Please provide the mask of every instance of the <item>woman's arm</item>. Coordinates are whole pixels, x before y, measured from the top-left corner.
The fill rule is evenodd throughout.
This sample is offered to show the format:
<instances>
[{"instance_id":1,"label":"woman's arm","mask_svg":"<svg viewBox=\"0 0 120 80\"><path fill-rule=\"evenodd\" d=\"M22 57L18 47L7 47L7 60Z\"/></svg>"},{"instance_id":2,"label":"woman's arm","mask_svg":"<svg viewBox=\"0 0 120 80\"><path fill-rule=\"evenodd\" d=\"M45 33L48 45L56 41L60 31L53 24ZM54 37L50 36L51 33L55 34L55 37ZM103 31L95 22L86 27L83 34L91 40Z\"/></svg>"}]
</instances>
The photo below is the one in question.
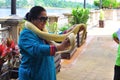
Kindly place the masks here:
<instances>
[{"instance_id":1,"label":"woman's arm","mask_svg":"<svg viewBox=\"0 0 120 80\"><path fill-rule=\"evenodd\" d=\"M49 44L44 44L39 42L39 38L36 38L34 34L30 31L28 31L24 32L24 33L20 35L19 40L19 47L26 51L27 53L28 54L29 54L34 57L38 57L42 55L45 56L54 56L55 52L58 51L64 50L70 46L70 43L68 39L63 40L59 45Z\"/></svg>"}]
</instances>

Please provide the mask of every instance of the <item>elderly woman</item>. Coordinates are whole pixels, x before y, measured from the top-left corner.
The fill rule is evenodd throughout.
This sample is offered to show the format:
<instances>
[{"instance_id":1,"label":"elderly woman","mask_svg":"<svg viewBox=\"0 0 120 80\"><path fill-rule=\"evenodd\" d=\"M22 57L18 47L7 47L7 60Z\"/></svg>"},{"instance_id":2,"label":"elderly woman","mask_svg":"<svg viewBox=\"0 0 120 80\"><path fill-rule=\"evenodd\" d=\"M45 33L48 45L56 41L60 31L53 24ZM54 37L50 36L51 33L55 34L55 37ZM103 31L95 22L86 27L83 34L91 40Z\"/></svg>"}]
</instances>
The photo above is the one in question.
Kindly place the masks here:
<instances>
[{"instance_id":1,"label":"elderly woman","mask_svg":"<svg viewBox=\"0 0 120 80\"><path fill-rule=\"evenodd\" d=\"M21 31L18 44L19 45L21 56L22 54L21 63L19 69L19 80L56 80L56 74L54 60L54 56L55 52L60 50L64 50L68 47L70 46L69 40L67 39L65 39L60 45L56 45L58 46L47 44L49 43L45 40L41 38L36 34L32 31L26 28L25 28ZM26 20L28 21L35 26L40 30L42 31L46 24L48 18L47 15L46 11L43 7L39 6L34 6L36 7L31 8L30 12L26 14Z\"/></svg>"}]
</instances>

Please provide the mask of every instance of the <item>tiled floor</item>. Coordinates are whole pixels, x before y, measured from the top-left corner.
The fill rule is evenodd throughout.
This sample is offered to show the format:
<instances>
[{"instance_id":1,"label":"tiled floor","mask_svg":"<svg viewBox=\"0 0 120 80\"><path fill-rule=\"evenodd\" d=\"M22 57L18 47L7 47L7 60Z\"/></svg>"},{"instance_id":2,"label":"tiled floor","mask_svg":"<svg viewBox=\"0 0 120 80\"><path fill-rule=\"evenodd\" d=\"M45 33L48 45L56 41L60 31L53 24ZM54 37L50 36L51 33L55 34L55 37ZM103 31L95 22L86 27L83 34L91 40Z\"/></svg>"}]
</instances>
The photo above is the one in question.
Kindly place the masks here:
<instances>
[{"instance_id":1,"label":"tiled floor","mask_svg":"<svg viewBox=\"0 0 120 80\"><path fill-rule=\"evenodd\" d=\"M78 48L76 52L70 60L62 60L61 66L62 65L61 71L57 74L57 80L112 80L114 72L113 74L114 69L115 59L115 58L117 51L117 45L112 39L112 33L117 30L119 25L117 24L112 24L112 21L108 21L105 23L107 23L105 27L101 29L97 27L92 29L88 31L88 36L86 42L82 46ZM98 32L98 31L103 31L99 33ZM113 27L112 25L114 25L114 29Z\"/></svg>"}]
</instances>

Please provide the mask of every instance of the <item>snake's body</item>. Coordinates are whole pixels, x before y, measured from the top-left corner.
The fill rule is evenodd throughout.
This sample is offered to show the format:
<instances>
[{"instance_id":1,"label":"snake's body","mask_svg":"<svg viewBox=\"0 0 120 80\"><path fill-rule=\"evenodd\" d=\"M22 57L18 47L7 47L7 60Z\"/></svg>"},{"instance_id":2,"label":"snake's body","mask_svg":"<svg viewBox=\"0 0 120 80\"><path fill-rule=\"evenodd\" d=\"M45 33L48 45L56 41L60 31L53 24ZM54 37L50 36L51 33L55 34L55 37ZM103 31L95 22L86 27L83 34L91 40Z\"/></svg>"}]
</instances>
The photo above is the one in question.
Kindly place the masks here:
<instances>
[{"instance_id":1,"label":"snake's body","mask_svg":"<svg viewBox=\"0 0 120 80\"><path fill-rule=\"evenodd\" d=\"M26 20L25 25L26 28L31 30L39 36L39 37L44 39L48 41L54 41L61 42L68 37L70 40L70 45L72 46L68 51L72 49L74 47L75 43L75 36L73 35L76 35L82 28L83 32L82 39L84 38L86 31L86 26L83 24L78 24L70 31L68 33L59 35L60 34L49 34L46 29L43 29L43 31L39 30L36 26L31 23L27 21Z\"/></svg>"}]
</instances>

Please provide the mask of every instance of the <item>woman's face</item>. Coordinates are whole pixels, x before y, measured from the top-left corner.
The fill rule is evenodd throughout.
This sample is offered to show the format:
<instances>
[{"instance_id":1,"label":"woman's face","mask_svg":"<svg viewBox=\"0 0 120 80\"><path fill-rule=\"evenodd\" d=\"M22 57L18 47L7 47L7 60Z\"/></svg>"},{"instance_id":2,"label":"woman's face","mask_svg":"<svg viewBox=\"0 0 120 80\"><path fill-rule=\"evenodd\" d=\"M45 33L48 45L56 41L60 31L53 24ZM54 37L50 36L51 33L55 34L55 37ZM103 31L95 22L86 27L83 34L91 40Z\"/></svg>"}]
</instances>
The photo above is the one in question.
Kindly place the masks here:
<instances>
[{"instance_id":1,"label":"woman's face","mask_svg":"<svg viewBox=\"0 0 120 80\"><path fill-rule=\"evenodd\" d=\"M33 21L33 24L41 30L44 28L48 19L46 11L42 11L41 13L36 20Z\"/></svg>"}]
</instances>

